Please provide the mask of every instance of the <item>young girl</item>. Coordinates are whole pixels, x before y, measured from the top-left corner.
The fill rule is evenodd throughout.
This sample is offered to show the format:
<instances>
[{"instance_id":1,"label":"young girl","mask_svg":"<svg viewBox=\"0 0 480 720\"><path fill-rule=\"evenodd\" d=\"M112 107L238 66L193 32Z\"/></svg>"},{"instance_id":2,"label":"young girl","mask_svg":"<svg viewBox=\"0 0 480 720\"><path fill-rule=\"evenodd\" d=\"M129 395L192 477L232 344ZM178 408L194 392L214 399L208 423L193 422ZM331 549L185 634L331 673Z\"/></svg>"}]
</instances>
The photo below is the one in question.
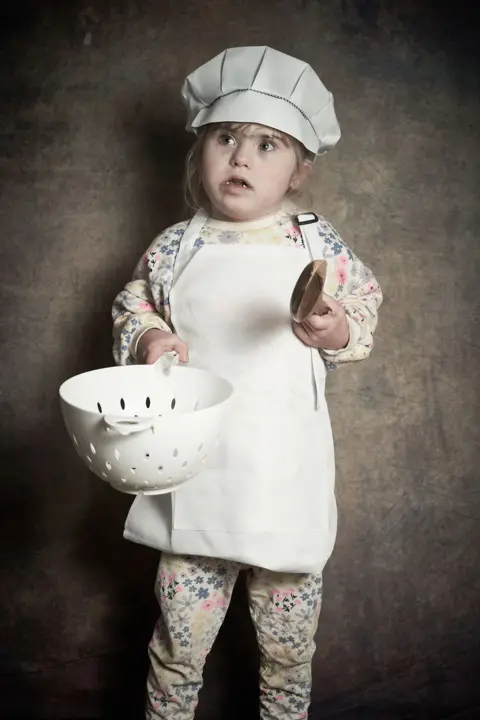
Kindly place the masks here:
<instances>
[{"instance_id":1,"label":"young girl","mask_svg":"<svg viewBox=\"0 0 480 720\"><path fill-rule=\"evenodd\" d=\"M306 719L310 700L312 656L322 594L322 571L332 551L336 532L333 443L324 393L326 369L368 357L382 294L372 274L345 245L330 224L316 215L287 207L284 200L309 175L315 156L334 146L341 136L331 96L309 65L266 47L231 48L193 72L182 89L189 116L188 126L198 137L187 158L186 179L189 200L199 208L193 220L169 227L151 245L137 267L134 278L116 298L113 311L116 361L121 364L154 362L167 351L177 351L181 360L230 379L236 390L225 416L218 455L206 469L172 495L137 496L126 521L125 538L163 550L155 589L162 613L151 640L146 717L152 720L191 720L194 716L205 661L226 614L239 570L246 570L250 609L261 653L260 702L262 718ZM298 275L312 258L324 258L328 265L325 292L329 313L299 325L290 322L289 300Z\"/></svg>"}]
</instances>

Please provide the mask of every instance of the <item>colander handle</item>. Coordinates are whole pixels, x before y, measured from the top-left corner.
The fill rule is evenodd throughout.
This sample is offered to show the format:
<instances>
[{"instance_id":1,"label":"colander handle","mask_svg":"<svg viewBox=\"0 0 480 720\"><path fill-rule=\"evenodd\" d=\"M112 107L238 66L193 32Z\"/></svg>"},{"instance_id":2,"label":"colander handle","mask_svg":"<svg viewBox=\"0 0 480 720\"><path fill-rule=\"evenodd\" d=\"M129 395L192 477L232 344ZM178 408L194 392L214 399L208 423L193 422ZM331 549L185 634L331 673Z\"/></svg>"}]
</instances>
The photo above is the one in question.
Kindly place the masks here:
<instances>
[{"instance_id":1,"label":"colander handle","mask_svg":"<svg viewBox=\"0 0 480 720\"><path fill-rule=\"evenodd\" d=\"M117 432L122 435L127 436L131 434L142 432L149 429L153 429L155 421L149 418L144 419L140 418L116 416L104 416L103 420L106 427Z\"/></svg>"}]
</instances>

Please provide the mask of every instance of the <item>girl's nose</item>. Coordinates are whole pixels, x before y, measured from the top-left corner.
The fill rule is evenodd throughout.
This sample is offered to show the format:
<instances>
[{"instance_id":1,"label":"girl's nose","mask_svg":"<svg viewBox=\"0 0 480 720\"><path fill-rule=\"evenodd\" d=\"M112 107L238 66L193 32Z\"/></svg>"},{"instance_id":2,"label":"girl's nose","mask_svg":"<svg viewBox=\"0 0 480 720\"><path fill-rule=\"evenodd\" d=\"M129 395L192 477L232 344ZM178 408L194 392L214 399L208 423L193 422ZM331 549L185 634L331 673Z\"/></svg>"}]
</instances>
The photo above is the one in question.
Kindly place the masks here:
<instances>
[{"instance_id":1,"label":"girl's nose","mask_svg":"<svg viewBox=\"0 0 480 720\"><path fill-rule=\"evenodd\" d=\"M250 155L247 143L243 142L239 142L231 156L231 164L235 167L249 167L251 162Z\"/></svg>"}]
</instances>

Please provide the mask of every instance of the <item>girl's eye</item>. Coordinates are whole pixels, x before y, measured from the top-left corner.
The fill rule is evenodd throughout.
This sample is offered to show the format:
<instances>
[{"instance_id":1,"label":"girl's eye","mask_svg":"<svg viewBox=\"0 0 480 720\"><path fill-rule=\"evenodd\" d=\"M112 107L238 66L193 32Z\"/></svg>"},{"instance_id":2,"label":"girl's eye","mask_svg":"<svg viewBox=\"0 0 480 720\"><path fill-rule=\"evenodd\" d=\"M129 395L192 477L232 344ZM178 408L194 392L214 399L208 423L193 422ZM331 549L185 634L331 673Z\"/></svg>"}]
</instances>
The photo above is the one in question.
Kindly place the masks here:
<instances>
[{"instance_id":1,"label":"girl's eye","mask_svg":"<svg viewBox=\"0 0 480 720\"><path fill-rule=\"evenodd\" d=\"M236 142L233 136L228 134L222 134L219 139L221 144L226 145L232 145Z\"/></svg>"},{"instance_id":2,"label":"girl's eye","mask_svg":"<svg viewBox=\"0 0 480 720\"><path fill-rule=\"evenodd\" d=\"M260 149L264 152L270 152L276 148L276 146L273 142L267 141L263 141L260 145Z\"/></svg>"}]
</instances>

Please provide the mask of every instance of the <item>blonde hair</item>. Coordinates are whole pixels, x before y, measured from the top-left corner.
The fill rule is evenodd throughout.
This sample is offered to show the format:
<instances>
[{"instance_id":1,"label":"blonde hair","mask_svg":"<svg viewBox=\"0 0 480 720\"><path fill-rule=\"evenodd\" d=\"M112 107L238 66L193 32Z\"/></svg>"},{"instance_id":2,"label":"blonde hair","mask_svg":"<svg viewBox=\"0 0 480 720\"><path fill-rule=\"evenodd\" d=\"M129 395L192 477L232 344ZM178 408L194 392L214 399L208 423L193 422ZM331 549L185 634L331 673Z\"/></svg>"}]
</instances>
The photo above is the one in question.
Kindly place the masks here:
<instances>
[{"instance_id":1,"label":"blonde hair","mask_svg":"<svg viewBox=\"0 0 480 720\"><path fill-rule=\"evenodd\" d=\"M201 170L203 150L206 139L215 128L217 124L209 124L200 128L196 139L187 154L185 164L185 169L183 187L186 206L195 211L201 208L208 207L209 201L203 187ZM313 164L315 155L306 149L300 141L284 133L280 133L284 138L288 138L292 145L296 158L296 169L298 173L305 164ZM240 131L250 126L252 123L227 123L224 125L232 130ZM287 196L297 196L297 190L288 190Z\"/></svg>"}]
</instances>

